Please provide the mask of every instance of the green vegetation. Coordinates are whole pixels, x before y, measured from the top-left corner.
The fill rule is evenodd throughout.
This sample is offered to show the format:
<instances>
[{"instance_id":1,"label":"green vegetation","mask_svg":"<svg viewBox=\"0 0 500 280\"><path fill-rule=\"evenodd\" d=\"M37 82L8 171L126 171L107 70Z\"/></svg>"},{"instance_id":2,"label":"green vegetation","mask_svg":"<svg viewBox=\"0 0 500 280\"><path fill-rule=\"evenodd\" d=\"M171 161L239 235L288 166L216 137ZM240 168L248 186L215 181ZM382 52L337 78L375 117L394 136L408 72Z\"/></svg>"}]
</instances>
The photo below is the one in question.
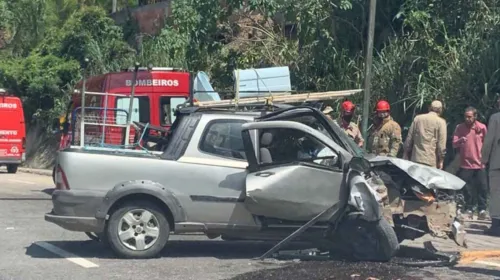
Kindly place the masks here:
<instances>
[{"instance_id":1,"label":"green vegetation","mask_svg":"<svg viewBox=\"0 0 500 280\"><path fill-rule=\"evenodd\" d=\"M0 0L0 86L8 88L24 97L28 116L37 112L42 117L60 113L71 87L81 76L80 67L85 57L91 58L89 73L96 74L131 66L134 61L161 66L183 67L193 71L202 70L208 72L217 89L227 89L232 85L232 70L238 68L288 65L292 71L294 86L299 90L336 90L362 87L369 1L365 0L225 0L173 0L172 16L157 36L144 35L141 44L136 45L137 28L132 20L124 26L117 26L108 15L111 9L111 0ZM475 105L483 115L483 122L493 109L493 101L500 89L500 0L446 0L378 0L377 10L372 103L378 98L387 98L393 105L393 116L404 126L408 126L415 114L423 110L433 98L444 100L450 133L461 118L466 105ZM40 112L40 100L47 95L56 98L54 110ZM128 5L138 5L139 1L118 1L119 9ZM361 96L357 96L356 101L361 103Z\"/></svg>"}]
</instances>

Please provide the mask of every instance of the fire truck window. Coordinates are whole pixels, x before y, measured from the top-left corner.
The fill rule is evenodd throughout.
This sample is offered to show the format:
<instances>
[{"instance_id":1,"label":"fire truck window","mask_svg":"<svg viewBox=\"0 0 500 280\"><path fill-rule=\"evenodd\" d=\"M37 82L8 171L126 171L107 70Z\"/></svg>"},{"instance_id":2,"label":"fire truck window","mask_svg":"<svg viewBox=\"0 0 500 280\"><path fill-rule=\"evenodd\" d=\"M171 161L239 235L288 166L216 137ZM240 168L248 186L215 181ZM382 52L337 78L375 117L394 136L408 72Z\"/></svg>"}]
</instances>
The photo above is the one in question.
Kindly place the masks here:
<instances>
[{"instance_id":1,"label":"fire truck window","mask_svg":"<svg viewBox=\"0 0 500 280\"><path fill-rule=\"evenodd\" d=\"M149 97L142 96L140 97L134 97L132 109L131 120L144 123L148 123L150 120L150 104ZM127 114L121 110L129 111L130 98L118 97L116 105L116 109L118 109L115 114L116 118L116 124L122 125L127 123Z\"/></svg>"},{"instance_id":2,"label":"fire truck window","mask_svg":"<svg viewBox=\"0 0 500 280\"><path fill-rule=\"evenodd\" d=\"M161 97L160 100L160 112L161 124L164 125L171 125L175 120L175 110L177 106L185 102L187 98L183 97Z\"/></svg>"}]
</instances>

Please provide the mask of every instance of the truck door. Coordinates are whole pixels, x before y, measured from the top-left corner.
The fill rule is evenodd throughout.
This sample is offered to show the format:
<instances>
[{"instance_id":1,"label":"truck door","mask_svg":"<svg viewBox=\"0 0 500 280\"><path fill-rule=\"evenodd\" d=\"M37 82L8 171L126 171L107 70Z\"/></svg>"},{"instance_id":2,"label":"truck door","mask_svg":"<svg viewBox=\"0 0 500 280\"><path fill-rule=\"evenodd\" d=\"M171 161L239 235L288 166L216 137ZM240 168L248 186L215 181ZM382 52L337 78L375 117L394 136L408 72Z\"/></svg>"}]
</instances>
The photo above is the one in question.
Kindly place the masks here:
<instances>
[{"instance_id":1,"label":"truck door","mask_svg":"<svg viewBox=\"0 0 500 280\"><path fill-rule=\"evenodd\" d=\"M340 147L328 137L304 124L288 121L268 121L248 123L243 125L242 133L249 165L246 180L246 189L245 206L254 215L277 219L292 221L307 221L333 205L337 204L339 209L343 209L347 203L346 190L342 183L343 173L341 167L346 160ZM258 131L258 143L253 143L250 137L250 131Z\"/></svg>"}]
</instances>

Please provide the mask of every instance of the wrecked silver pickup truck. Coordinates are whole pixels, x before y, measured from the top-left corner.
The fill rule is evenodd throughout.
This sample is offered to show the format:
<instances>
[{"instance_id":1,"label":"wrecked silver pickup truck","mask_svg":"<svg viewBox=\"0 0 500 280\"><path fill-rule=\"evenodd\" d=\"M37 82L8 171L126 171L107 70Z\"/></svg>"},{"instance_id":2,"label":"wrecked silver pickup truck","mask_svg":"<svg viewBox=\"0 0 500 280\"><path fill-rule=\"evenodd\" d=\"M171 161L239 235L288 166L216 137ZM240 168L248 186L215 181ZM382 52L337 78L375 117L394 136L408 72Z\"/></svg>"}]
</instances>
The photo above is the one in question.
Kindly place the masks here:
<instances>
[{"instance_id":1,"label":"wrecked silver pickup truck","mask_svg":"<svg viewBox=\"0 0 500 280\"><path fill-rule=\"evenodd\" d=\"M359 258L389 260L397 249L393 243L376 240L373 244L383 243L388 246L355 246L355 230L377 233L379 239L390 240L392 234L401 241L408 238L413 239L428 233L444 237L450 235L458 224L455 220L456 204L453 199L453 191L461 189L466 183L446 172L394 158L374 157L366 154L318 110L308 107L294 107L273 112L216 110L189 107L181 109L168 137L165 152L145 152L126 150L69 148L59 152L56 170L56 189L52 194L53 211L45 215L45 219L69 230L95 233L108 243L119 256L141 258L155 256L166 244L170 233L204 232L210 238L262 240L281 240L312 219L319 219L297 239L312 240L325 237L331 228L342 229L343 217L329 215L317 217L332 206L336 213L347 213L348 197L341 198L345 184L346 166L353 157L368 159L371 166L365 177L369 185L376 193L385 218L370 226L354 225L349 242L337 240L350 248L345 250ZM391 233L378 223L393 225Z\"/></svg>"}]
</instances>

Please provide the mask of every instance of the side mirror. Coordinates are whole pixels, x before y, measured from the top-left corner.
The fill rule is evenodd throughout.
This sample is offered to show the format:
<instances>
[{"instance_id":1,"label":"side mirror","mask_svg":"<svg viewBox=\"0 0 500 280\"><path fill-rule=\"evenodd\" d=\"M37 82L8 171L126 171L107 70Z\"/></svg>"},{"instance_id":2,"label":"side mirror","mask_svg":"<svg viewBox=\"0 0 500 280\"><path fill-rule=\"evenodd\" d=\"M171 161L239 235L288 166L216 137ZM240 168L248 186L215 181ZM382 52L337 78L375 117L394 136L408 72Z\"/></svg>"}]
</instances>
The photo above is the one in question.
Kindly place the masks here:
<instances>
[{"instance_id":1,"label":"side mirror","mask_svg":"<svg viewBox=\"0 0 500 280\"><path fill-rule=\"evenodd\" d=\"M371 166L370 162L366 159L362 157L353 157L349 163L349 168L360 172L367 173L371 170Z\"/></svg>"},{"instance_id":2,"label":"side mirror","mask_svg":"<svg viewBox=\"0 0 500 280\"><path fill-rule=\"evenodd\" d=\"M52 129L53 133L56 133L60 131L60 124L61 126L59 118L54 118L52 122Z\"/></svg>"}]
</instances>

